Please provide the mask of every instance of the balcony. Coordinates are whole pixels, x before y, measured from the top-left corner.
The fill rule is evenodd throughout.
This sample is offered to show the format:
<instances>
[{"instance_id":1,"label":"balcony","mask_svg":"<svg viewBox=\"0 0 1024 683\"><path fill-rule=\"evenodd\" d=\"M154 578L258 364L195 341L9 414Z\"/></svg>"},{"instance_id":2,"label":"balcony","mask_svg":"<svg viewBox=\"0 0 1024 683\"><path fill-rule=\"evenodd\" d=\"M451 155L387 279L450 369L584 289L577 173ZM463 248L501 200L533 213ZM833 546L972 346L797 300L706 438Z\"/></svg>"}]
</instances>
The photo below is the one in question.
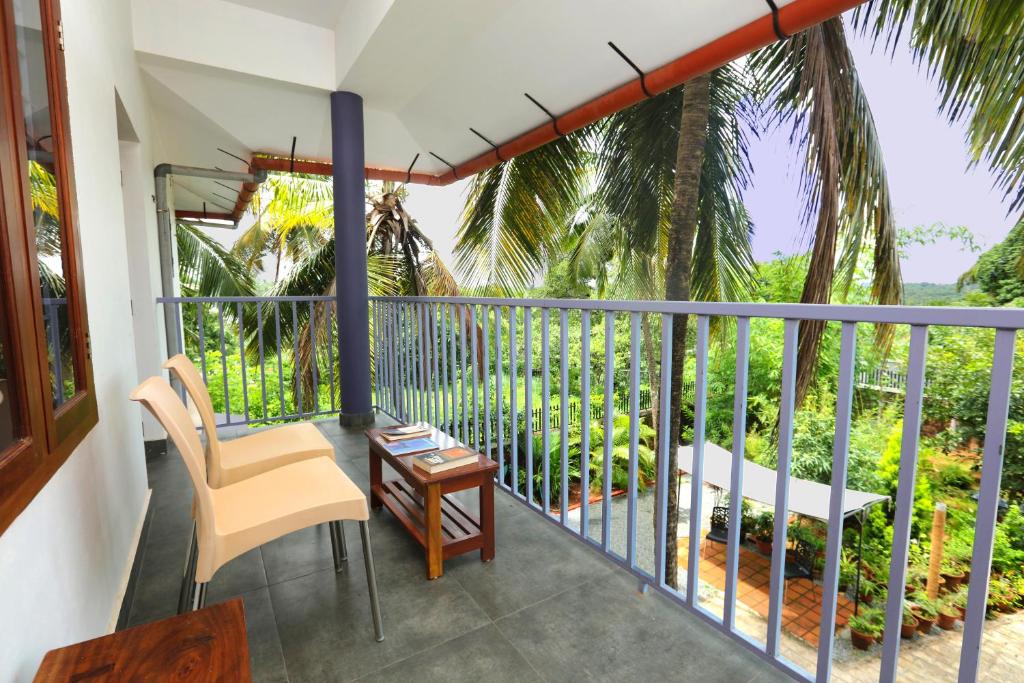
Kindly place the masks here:
<instances>
[{"instance_id":1,"label":"balcony","mask_svg":"<svg viewBox=\"0 0 1024 683\"><path fill-rule=\"evenodd\" d=\"M387 511L374 513L370 524L387 637L382 644L373 641L360 549L350 542L346 571L334 574L327 529L314 527L254 550L227 565L210 583L210 604L238 595L244 599L254 680L409 680L429 674L459 680L688 680L753 681L787 680L783 674L766 669L753 654L732 646L727 638L653 591L643 595L634 576L579 544L505 494L498 493L495 500L497 559L484 565L475 552L447 561L443 578L427 582L423 575L423 553ZM190 484L180 458L173 452L150 456L148 463L152 499L138 581L127 620L132 626L175 614L183 547L190 531ZM360 429L339 428L334 420L315 423L336 445L338 463L357 484L367 489L366 440ZM221 434L227 439L240 428L224 428ZM477 500L471 495L461 500L470 509Z\"/></svg>"},{"instance_id":2,"label":"balcony","mask_svg":"<svg viewBox=\"0 0 1024 683\"><path fill-rule=\"evenodd\" d=\"M376 649L357 625L366 623L366 601L359 586L331 573L326 530L308 530L253 552L211 585L211 600L242 593L251 604L253 656L298 672L330 671L330 662L350 662L346 675L400 676L427 661L445 671L475 672L475 665L553 680L588 677L661 679L713 671L729 681L781 675L803 680L853 680L943 674L977 666L981 677L1006 678L1019 658L997 655L1000 642L1018 642L1024 633L1019 619L986 624L986 597L999 499L1000 439L987 438L980 481L969 596L963 626L906 642L899 638L904 583L910 583L911 513L927 373L927 337L929 328L989 328L996 330L988 405L988 434L1004 434L1016 330L1024 325L1024 314L1014 310L447 298L370 298L372 394L379 421L429 422L498 461L497 559L483 565L472 555L449 561L450 569L437 584L423 581L420 551L387 512L373 518L386 619L396 637ZM229 434L263 421L310 419L335 413L335 327L323 297L164 299L160 303L185 325L178 342L202 366L206 382L223 403L222 423ZM875 324L891 324L910 333L905 372L899 379L905 396L888 582L893 598L883 604L886 633L868 654L851 651L846 623L860 608L857 589L839 590L841 535L851 516L843 501L862 494L846 489L854 388L869 389L856 365L856 332ZM726 480L714 481L710 446L680 460L676 578L668 576L668 444L652 435L667 432L671 325L685 313L695 325L696 340L681 381L693 415L684 421L699 445L707 418L712 324L736 346L732 399L734 434L745 433L748 385L753 320L777 320L783 343L777 472L767 496L744 483L743 438L733 447ZM797 540L787 523L809 513L789 492L808 483L788 476L793 460L795 359L798 326L808 319L838 325L836 427L833 433L832 483L812 490L828 532L810 577L789 577ZM156 499L148 543L171 534L187 536L187 483L175 458L165 456L150 463ZM166 615L174 608L179 542L146 563L131 614L132 624ZM318 422L338 447L339 464L361 485L368 488L365 438L360 431ZM742 498L775 512L770 551L759 552L727 521L739 518ZM707 540L713 508L720 505L727 519L724 543ZM461 654L479 638L491 645L487 657L462 665ZM654 321L657 355L643 354L643 317ZM438 603L446 627L432 631ZM625 483L612 472L616 456L621 459ZM223 359L242 374L228 381ZM307 360L288 370L287 357ZM745 495L718 501L732 489ZM531 377L541 392L525 391Z\"/></svg>"}]
</instances>

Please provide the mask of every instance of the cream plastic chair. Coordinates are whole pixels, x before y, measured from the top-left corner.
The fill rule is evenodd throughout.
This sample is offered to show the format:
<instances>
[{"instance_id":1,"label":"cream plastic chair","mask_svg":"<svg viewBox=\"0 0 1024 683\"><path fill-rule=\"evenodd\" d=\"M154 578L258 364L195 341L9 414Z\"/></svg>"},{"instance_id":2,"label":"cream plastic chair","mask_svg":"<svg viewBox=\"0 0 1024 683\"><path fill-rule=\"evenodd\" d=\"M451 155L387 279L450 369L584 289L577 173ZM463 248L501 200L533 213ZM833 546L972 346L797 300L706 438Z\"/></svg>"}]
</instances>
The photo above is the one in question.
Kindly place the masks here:
<instances>
[{"instance_id":1,"label":"cream plastic chair","mask_svg":"<svg viewBox=\"0 0 1024 683\"><path fill-rule=\"evenodd\" d=\"M201 374L189 358L181 353L164 362L164 367L169 369L182 383L197 409L206 435L207 468L210 486L217 488L240 481L283 465L321 456L334 458L334 447L312 423L295 423L264 430L223 442L218 437L212 401Z\"/></svg>"},{"instance_id":2,"label":"cream plastic chair","mask_svg":"<svg viewBox=\"0 0 1024 683\"><path fill-rule=\"evenodd\" d=\"M190 359L183 354L177 354L165 362L163 367L170 370L186 389L199 414L206 437L206 469L210 486L216 488L235 483L282 466L308 459L320 457L334 458L334 447L315 426L309 423L297 423L277 427L223 442L219 440L212 401L202 376ZM177 612L182 613L188 608L188 595L193 587L187 576L190 559L195 552L196 529L193 524L192 539L188 547ZM347 548L342 525L338 524L330 528L332 544L343 560L347 559Z\"/></svg>"},{"instance_id":3,"label":"cream plastic chair","mask_svg":"<svg viewBox=\"0 0 1024 683\"><path fill-rule=\"evenodd\" d=\"M212 488L208 483L201 441L186 408L173 388L162 377L151 377L138 386L130 395L131 400L141 402L161 423L178 449L185 463L194 487L198 535L196 549L189 563L190 582L196 588L190 600L192 610L205 605L207 585L218 569L232 559L256 547L297 530L327 522L334 528L340 525L340 520L357 520L359 524L376 640L383 640L379 602L367 523L369 514L365 495L338 467L332 458L320 457L289 464L219 488ZM336 534L332 533L335 569L341 572L341 561Z\"/></svg>"}]
</instances>

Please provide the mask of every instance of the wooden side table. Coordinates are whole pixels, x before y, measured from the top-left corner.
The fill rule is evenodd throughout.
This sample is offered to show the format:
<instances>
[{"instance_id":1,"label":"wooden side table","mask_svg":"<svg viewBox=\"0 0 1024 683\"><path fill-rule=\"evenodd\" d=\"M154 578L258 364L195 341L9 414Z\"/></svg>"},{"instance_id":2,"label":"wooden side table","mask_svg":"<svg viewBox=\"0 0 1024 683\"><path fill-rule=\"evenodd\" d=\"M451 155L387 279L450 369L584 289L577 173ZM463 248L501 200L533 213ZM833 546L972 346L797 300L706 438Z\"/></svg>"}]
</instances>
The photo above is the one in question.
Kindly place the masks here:
<instances>
[{"instance_id":1,"label":"wooden side table","mask_svg":"<svg viewBox=\"0 0 1024 683\"><path fill-rule=\"evenodd\" d=\"M248 683L251 677L243 604L240 598L211 607L143 625L91 640L50 651L45 657L35 677L36 682L162 681L191 682L236 681Z\"/></svg>"},{"instance_id":2,"label":"wooden side table","mask_svg":"<svg viewBox=\"0 0 1024 683\"><path fill-rule=\"evenodd\" d=\"M433 475L428 474L412 465L412 455L394 456L386 450L378 428L365 431L368 440L371 492L370 501L372 509L386 507L425 550L427 579L434 579L443 575L443 560L478 549L483 562L491 561L495 555L493 497L493 480L498 464L479 453L477 462ZM474 488L479 488L480 514L479 519L446 494ZM464 445L433 428L429 437L443 449ZM402 477L398 480L382 481L382 462L386 462Z\"/></svg>"}]
</instances>

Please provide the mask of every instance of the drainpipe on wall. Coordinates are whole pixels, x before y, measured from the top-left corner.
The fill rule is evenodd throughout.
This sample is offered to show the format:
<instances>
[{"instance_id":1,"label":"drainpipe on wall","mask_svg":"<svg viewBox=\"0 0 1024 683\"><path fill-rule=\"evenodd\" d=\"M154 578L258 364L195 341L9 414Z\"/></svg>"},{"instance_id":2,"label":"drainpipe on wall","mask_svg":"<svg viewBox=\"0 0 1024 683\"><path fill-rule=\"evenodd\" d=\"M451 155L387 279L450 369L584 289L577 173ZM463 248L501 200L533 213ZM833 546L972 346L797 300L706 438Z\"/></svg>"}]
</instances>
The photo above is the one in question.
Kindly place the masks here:
<instances>
[{"instance_id":1,"label":"drainpipe on wall","mask_svg":"<svg viewBox=\"0 0 1024 683\"><path fill-rule=\"evenodd\" d=\"M173 223L168 201L167 183L169 175L175 175L240 182L244 184L243 190L250 199L256 187L266 179L268 173L261 169L253 173L235 172L176 165L163 163L156 166L154 171L161 281L162 297L174 297ZM177 323L173 307L165 304L163 311L168 356L173 355L181 351L177 334Z\"/></svg>"}]
</instances>

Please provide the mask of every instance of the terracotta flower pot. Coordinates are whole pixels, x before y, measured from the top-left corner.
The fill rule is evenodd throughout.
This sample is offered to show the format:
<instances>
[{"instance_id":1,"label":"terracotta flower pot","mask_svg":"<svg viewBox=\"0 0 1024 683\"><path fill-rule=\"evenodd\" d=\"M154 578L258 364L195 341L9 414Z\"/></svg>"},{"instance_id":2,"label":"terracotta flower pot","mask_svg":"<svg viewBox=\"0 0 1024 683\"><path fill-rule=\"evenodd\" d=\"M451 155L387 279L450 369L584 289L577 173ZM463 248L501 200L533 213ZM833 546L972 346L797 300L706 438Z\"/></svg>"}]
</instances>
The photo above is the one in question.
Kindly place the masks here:
<instances>
[{"instance_id":1,"label":"terracotta flower pot","mask_svg":"<svg viewBox=\"0 0 1024 683\"><path fill-rule=\"evenodd\" d=\"M943 585L946 590L950 592L956 591L963 581L965 576L961 573L956 575L943 573L941 576L943 580Z\"/></svg>"},{"instance_id":2,"label":"terracotta flower pot","mask_svg":"<svg viewBox=\"0 0 1024 683\"><path fill-rule=\"evenodd\" d=\"M757 537L755 540L755 544L759 552L766 555L771 555L772 551L772 539L768 538L768 539Z\"/></svg>"},{"instance_id":3,"label":"terracotta flower pot","mask_svg":"<svg viewBox=\"0 0 1024 683\"><path fill-rule=\"evenodd\" d=\"M949 614L940 612L937 618L937 623L940 628L948 631L954 629L958 618L955 614Z\"/></svg>"},{"instance_id":4,"label":"terracotta flower pot","mask_svg":"<svg viewBox=\"0 0 1024 683\"><path fill-rule=\"evenodd\" d=\"M850 630L851 638L851 642L854 647L861 650L868 650L875 641L875 637L871 635L865 634L851 628Z\"/></svg>"},{"instance_id":5,"label":"terracotta flower pot","mask_svg":"<svg viewBox=\"0 0 1024 683\"><path fill-rule=\"evenodd\" d=\"M966 607L956 606L959 615L959 619L962 620L965 618L966 612Z\"/></svg>"},{"instance_id":6,"label":"terracotta flower pot","mask_svg":"<svg viewBox=\"0 0 1024 683\"><path fill-rule=\"evenodd\" d=\"M935 617L928 618L920 614L916 615L918 623L917 630L923 634L929 634L936 621Z\"/></svg>"},{"instance_id":7,"label":"terracotta flower pot","mask_svg":"<svg viewBox=\"0 0 1024 683\"><path fill-rule=\"evenodd\" d=\"M862 594L859 601L868 606L872 605L873 601L873 595L868 595Z\"/></svg>"},{"instance_id":8,"label":"terracotta flower pot","mask_svg":"<svg viewBox=\"0 0 1024 683\"><path fill-rule=\"evenodd\" d=\"M918 627L918 622L915 618L912 622L908 623L901 623L901 637L905 639L909 639L913 638L914 634Z\"/></svg>"}]
</instances>

